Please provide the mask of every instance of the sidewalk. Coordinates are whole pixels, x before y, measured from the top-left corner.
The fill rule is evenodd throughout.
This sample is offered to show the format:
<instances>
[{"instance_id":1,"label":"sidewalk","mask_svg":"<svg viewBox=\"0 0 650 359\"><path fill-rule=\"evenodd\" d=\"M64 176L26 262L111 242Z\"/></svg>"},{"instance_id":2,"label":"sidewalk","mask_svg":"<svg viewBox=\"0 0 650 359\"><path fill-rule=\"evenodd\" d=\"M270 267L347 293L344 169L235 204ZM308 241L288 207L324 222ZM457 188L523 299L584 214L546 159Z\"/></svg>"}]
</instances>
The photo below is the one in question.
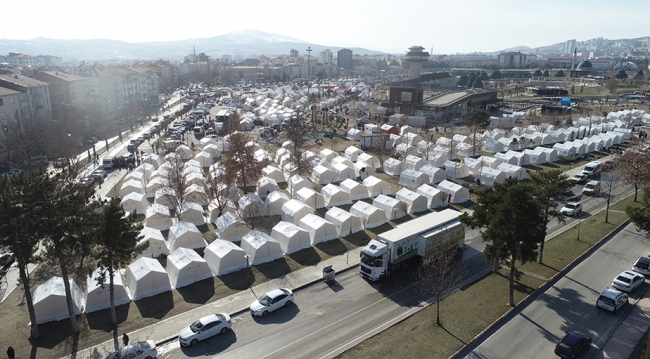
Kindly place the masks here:
<instances>
[{"instance_id":1,"label":"sidewalk","mask_svg":"<svg viewBox=\"0 0 650 359\"><path fill-rule=\"evenodd\" d=\"M363 247L359 247L349 252L349 259L347 254L332 257L321 262L315 266L308 267L289 273L282 277L267 281L251 288L193 309L187 312L171 317L128 334L131 341L151 340L158 345L169 341L176 340L179 332L198 318L217 312L225 312L234 315L248 311L250 304L260 296L273 289L280 288L288 288L295 291L322 280L322 269L327 266L331 266L337 273L356 268L359 262L359 254ZM113 340L79 351L76 355L75 359L93 359L105 357L113 348ZM296 295L298 302L300 299L300 292Z\"/></svg>"},{"instance_id":2,"label":"sidewalk","mask_svg":"<svg viewBox=\"0 0 650 359\"><path fill-rule=\"evenodd\" d=\"M643 298L639 299L636 304L621 323L600 351L595 356L596 359L611 359L628 358L633 351L636 345L650 327L650 298L646 297L647 291Z\"/></svg>"}]
</instances>

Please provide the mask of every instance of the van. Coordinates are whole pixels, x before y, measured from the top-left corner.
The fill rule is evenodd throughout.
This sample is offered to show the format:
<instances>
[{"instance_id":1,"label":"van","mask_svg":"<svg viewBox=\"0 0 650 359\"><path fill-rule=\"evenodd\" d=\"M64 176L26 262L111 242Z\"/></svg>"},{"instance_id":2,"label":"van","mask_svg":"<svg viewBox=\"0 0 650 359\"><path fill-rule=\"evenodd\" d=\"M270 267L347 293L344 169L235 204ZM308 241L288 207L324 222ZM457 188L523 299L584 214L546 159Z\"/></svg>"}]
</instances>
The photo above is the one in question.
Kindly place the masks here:
<instances>
[{"instance_id":1,"label":"van","mask_svg":"<svg viewBox=\"0 0 650 359\"><path fill-rule=\"evenodd\" d=\"M115 158L114 156L110 156L103 159L102 163L102 167L106 169L113 168L115 164Z\"/></svg>"},{"instance_id":2,"label":"van","mask_svg":"<svg viewBox=\"0 0 650 359\"><path fill-rule=\"evenodd\" d=\"M599 194L601 189L601 185L600 181L589 181L584 187L582 191L582 194L594 196Z\"/></svg>"},{"instance_id":3,"label":"van","mask_svg":"<svg viewBox=\"0 0 650 359\"><path fill-rule=\"evenodd\" d=\"M594 178L598 177L601 173L603 169L603 163L599 161L593 161L591 162L590 162L584 167L582 172L590 178Z\"/></svg>"},{"instance_id":4,"label":"van","mask_svg":"<svg viewBox=\"0 0 650 359\"><path fill-rule=\"evenodd\" d=\"M204 136L204 128L201 126L197 126L195 127L194 127L193 131L195 138L199 139L200 138Z\"/></svg>"}]
</instances>

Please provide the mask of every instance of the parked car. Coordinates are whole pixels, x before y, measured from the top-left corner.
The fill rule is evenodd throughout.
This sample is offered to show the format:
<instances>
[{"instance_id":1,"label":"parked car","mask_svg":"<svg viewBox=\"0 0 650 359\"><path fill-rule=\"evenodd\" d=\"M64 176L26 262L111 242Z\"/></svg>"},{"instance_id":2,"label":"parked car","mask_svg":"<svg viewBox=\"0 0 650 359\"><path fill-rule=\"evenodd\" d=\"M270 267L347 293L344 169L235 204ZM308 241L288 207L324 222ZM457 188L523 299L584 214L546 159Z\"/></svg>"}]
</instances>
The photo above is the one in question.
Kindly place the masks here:
<instances>
[{"instance_id":1,"label":"parked car","mask_svg":"<svg viewBox=\"0 0 650 359\"><path fill-rule=\"evenodd\" d=\"M209 338L218 334L225 334L232 326L232 322L230 316L224 312L220 314L213 314L201 318L182 330L179 335L180 344L184 346L195 345L200 341Z\"/></svg>"},{"instance_id":2,"label":"parked car","mask_svg":"<svg viewBox=\"0 0 650 359\"><path fill-rule=\"evenodd\" d=\"M91 177L96 178L100 178L102 179L106 177L107 173L105 170L101 169L96 169L91 173Z\"/></svg>"},{"instance_id":3,"label":"parked car","mask_svg":"<svg viewBox=\"0 0 650 359\"><path fill-rule=\"evenodd\" d=\"M611 160L605 160L603 164L603 170L612 170L614 167L614 162Z\"/></svg>"},{"instance_id":4,"label":"parked car","mask_svg":"<svg viewBox=\"0 0 650 359\"><path fill-rule=\"evenodd\" d=\"M0 266L4 271L8 270L15 261L15 256L13 253L9 252L1 255L0 256Z\"/></svg>"},{"instance_id":5,"label":"parked car","mask_svg":"<svg viewBox=\"0 0 650 359\"><path fill-rule=\"evenodd\" d=\"M285 288L272 290L259 298L250 305L250 310L253 316L261 316L266 317L270 313L284 306L290 306L294 299L293 292Z\"/></svg>"},{"instance_id":6,"label":"parked car","mask_svg":"<svg viewBox=\"0 0 650 359\"><path fill-rule=\"evenodd\" d=\"M554 353L559 356L563 358L576 358L580 355L585 352L591 347L592 339L582 334L575 332L566 332L566 334L560 342L555 347Z\"/></svg>"},{"instance_id":7,"label":"parked car","mask_svg":"<svg viewBox=\"0 0 650 359\"><path fill-rule=\"evenodd\" d=\"M628 303L628 295L618 290L614 289L608 287L601 293L597 300L596 306L599 308L605 309L614 313L616 313L618 309Z\"/></svg>"},{"instance_id":8,"label":"parked car","mask_svg":"<svg viewBox=\"0 0 650 359\"><path fill-rule=\"evenodd\" d=\"M86 178L82 178L78 183L79 187L83 188L87 188L92 186L95 182L94 178L90 177L84 177Z\"/></svg>"},{"instance_id":9,"label":"parked car","mask_svg":"<svg viewBox=\"0 0 650 359\"><path fill-rule=\"evenodd\" d=\"M640 273L644 275L650 275L650 258L648 257L639 257L635 263L634 264L632 270L636 272Z\"/></svg>"},{"instance_id":10,"label":"parked car","mask_svg":"<svg viewBox=\"0 0 650 359\"><path fill-rule=\"evenodd\" d=\"M568 202L570 203L566 203L561 209L560 212L566 216L575 217L579 217L581 214L582 210L582 206L580 202Z\"/></svg>"},{"instance_id":11,"label":"parked car","mask_svg":"<svg viewBox=\"0 0 650 359\"><path fill-rule=\"evenodd\" d=\"M581 184L585 183L587 179L587 175L580 173L574 175L569 179L572 181L576 183L577 184Z\"/></svg>"},{"instance_id":12,"label":"parked car","mask_svg":"<svg viewBox=\"0 0 650 359\"><path fill-rule=\"evenodd\" d=\"M594 196L599 194L601 189L601 185L600 181L594 181L589 181L584 187L582 191L583 194L588 195Z\"/></svg>"},{"instance_id":13,"label":"parked car","mask_svg":"<svg viewBox=\"0 0 650 359\"><path fill-rule=\"evenodd\" d=\"M135 342L120 349L121 358L136 359L151 359L156 358L158 353L155 345L153 341L149 340L147 341L143 341ZM118 355L117 351L108 355L107 359L117 359Z\"/></svg>"},{"instance_id":14,"label":"parked car","mask_svg":"<svg viewBox=\"0 0 650 359\"><path fill-rule=\"evenodd\" d=\"M624 271L612 280L612 286L622 291L626 292L630 292L640 286L644 283L645 279L644 275L633 271Z\"/></svg>"}]
</instances>

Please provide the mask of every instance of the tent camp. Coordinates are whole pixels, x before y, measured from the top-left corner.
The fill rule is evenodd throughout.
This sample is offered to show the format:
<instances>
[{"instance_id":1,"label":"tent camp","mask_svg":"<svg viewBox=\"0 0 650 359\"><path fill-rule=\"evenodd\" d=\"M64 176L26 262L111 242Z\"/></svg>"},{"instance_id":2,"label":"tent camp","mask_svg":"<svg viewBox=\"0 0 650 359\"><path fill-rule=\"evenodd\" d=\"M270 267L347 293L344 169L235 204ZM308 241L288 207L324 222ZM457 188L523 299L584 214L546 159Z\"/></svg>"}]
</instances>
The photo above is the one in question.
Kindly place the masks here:
<instances>
[{"instance_id":1,"label":"tent camp","mask_svg":"<svg viewBox=\"0 0 650 359\"><path fill-rule=\"evenodd\" d=\"M218 145L216 144L207 144L202 150L207 153L208 153L212 156L213 160L221 157L221 152Z\"/></svg>"},{"instance_id":2,"label":"tent camp","mask_svg":"<svg viewBox=\"0 0 650 359\"><path fill-rule=\"evenodd\" d=\"M308 214L314 214L314 209L302 202L295 199L293 199L286 202L282 207L282 220L293 223L298 224L299 220Z\"/></svg>"},{"instance_id":3,"label":"tent camp","mask_svg":"<svg viewBox=\"0 0 650 359\"><path fill-rule=\"evenodd\" d=\"M288 179L287 184L288 182L287 190L288 190L290 194L292 194L303 188L306 188L313 189L313 185L312 182L305 177L300 175L293 175Z\"/></svg>"},{"instance_id":4,"label":"tent camp","mask_svg":"<svg viewBox=\"0 0 650 359\"><path fill-rule=\"evenodd\" d=\"M177 210L181 211L180 212L180 220L194 224L195 226L204 225L205 223L205 218L203 215L203 209L201 205L197 203L191 202L184 202Z\"/></svg>"},{"instance_id":5,"label":"tent camp","mask_svg":"<svg viewBox=\"0 0 650 359\"><path fill-rule=\"evenodd\" d=\"M218 276L237 271L247 267L247 262L245 257L246 253L245 251L233 243L225 240L217 239L208 245L204 252L204 258L213 275Z\"/></svg>"},{"instance_id":6,"label":"tent camp","mask_svg":"<svg viewBox=\"0 0 650 359\"><path fill-rule=\"evenodd\" d=\"M430 178L425 174L421 172L409 169L404 169L401 173L399 181L399 185L400 185L412 188L416 188L425 183L430 183Z\"/></svg>"},{"instance_id":7,"label":"tent camp","mask_svg":"<svg viewBox=\"0 0 650 359\"><path fill-rule=\"evenodd\" d=\"M316 215L312 214L308 214L299 221L298 225L302 228L306 230L310 233L311 244L315 245L319 243L327 241L332 240L338 237L338 233L335 225L332 223Z\"/></svg>"},{"instance_id":8,"label":"tent camp","mask_svg":"<svg viewBox=\"0 0 650 359\"><path fill-rule=\"evenodd\" d=\"M470 174L475 176L478 171L482 166L482 164L480 160L469 157L464 157L463 162L467 167Z\"/></svg>"},{"instance_id":9,"label":"tent camp","mask_svg":"<svg viewBox=\"0 0 650 359\"><path fill-rule=\"evenodd\" d=\"M365 228L372 228L377 227L387 222L387 219L384 211L383 210L365 202L361 201L357 201L350 209L351 214L360 218Z\"/></svg>"},{"instance_id":10,"label":"tent camp","mask_svg":"<svg viewBox=\"0 0 650 359\"><path fill-rule=\"evenodd\" d=\"M423 166L427 164L427 162L423 159L417 156L411 155L409 155L405 158L404 163L404 168L412 170L417 171Z\"/></svg>"},{"instance_id":11,"label":"tent camp","mask_svg":"<svg viewBox=\"0 0 650 359\"><path fill-rule=\"evenodd\" d=\"M149 181L146 187L146 189L145 194L147 198L154 198L155 194L156 191L168 185L168 181L166 178L160 177L156 177Z\"/></svg>"},{"instance_id":12,"label":"tent camp","mask_svg":"<svg viewBox=\"0 0 650 359\"><path fill-rule=\"evenodd\" d=\"M403 167L403 163L402 162L391 157L385 160L383 165L383 169L386 174L393 176L399 176L402 171Z\"/></svg>"},{"instance_id":13,"label":"tent camp","mask_svg":"<svg viewBox=\"0 0 650 359\"><path fill-rule=\"evenodd\" d=\"M201 206L208 205L209 203L209 198L206 192L205 187L197 184L191 184L185 189L183 198L186 202L190 202L198 204Z\"/></svg>"},{"instance_id":14,"label":"tent camp","mask_svg":"<svg viewBox=\"0 0 650 359\"><path fill-rule=\"evenodd\" d=\"M153 296L171 290L171 286L168 274L157 259L144 257L140 257L128 266L127 271L127 285L134 301L144 298Z\"/></svg>"},{"instance_id":15,"label":"tent camp","mask_svg":"<svg viewBox=\"0 0 650 359\"><path fill-rule=\"evenodd\" d=\"M226 212L215 221L217 236L218 234L219 239L230 241L239 241L243 235L245 235L249 230L246 224L237 213L230 212Z\"/></svg>"},{"instance_id":16,"label":"tent camp","mask_svg":"<svg viewBox=\"0 0 650 359\"><path fill-rule=\"evenodd\" d=\"M172 226L169 230L168 239L169 247L172 251L182 247L195 249L196 248L205 248L207 244L198 228L193 224L188 222L180 221Z\"/></svg>"},{"instance_id":17,"label":"tent camp","mask_svg":"<svg viewBox=\"0 0 650 359\"><path fill-rule=\"evenodd\" d=\"M249 218L266 216L268 215L267 208L265 202L261 198L254 194L249 193L241 197L238 202L238 212L241 217L245 219Z\"/></svg>"},{"instance_id":18,"label":"tent camp","mask_svg":"<svg viewBox=\"0 0 650 359\"><path fill-rule=\"evenodd\" d=\"M421 185L423 186L418 187L416 192L422 195L427 198L427 206L430 208L436 208L443 207L445 204L446 194L435 188L426 184Z\"/></svg>"},{"instance_id":19,"label":"tent camp","mask_svg":"<svg viewBox=\"0 0 650 359\"><path fill-rule=\"evenodd\" d=\"M266 196L272 192L281 190L280 189L276 181L268 177L262 177L257 181L256 191L256 195L262 199L266 199Z\"/></svg>"},{"instance_id":20,"label":"tent camp","mask_svg":"<svg viewBox=\"0 0 650 359\"><path fill-rule=\"evenodd\" d=\"M495 183L501 183L505 182L506 177L504 172L498 169L494 169L489 167L482 167L479 171L475 177L481 180L481 184L489 186L494 186Z\"/></svg>"},{"instance_id":21,"label":"tent camp","mask_svg":"<svg viewBox=\"0 0 650 359\"><path fill-rule=\"evenodd\" d=\"M148 163L152 165L157 169L160 167L162 161L159 155L151 153L151 154L146 155L143 160L144 163Z\"/></svg>"},{"instance_id":22,"label":"tent camp","mask_svg":"<svg viewBox=\"0 0 650 359\"><path fill-rule=\"evenodd\" d=\"M352 141L359 141L361 136L361 131L355 128L352 128L347 131L347 139L351 140Z\"/></svg>"},{"instance_id":23,"label":"tent camp","mask_svg":"<svg viewBox=\"0 0 650 359\"><path fill-rule=\"evenodd\" d=\"M524 168L517 166L512 165L505 163L501 163L497 168L497 170L503 171L506 178L517 178L518 180L522 180L526 179L526 173Z\"/></svg>"},{"instance_id":24,"label":"tent camp","mask_svg":"<svg viewBox=\"0 0 650 359\"><path fill-rule=\"evenodd\" d=\"M167 242L162 234L160 230L148 227L144 227L140 232L142 239L138 243L139 246L147 242L148 247L141 252L138 257L144 256L145 257L156 258L162 255L168 255L170 252Z\"/></svg>"},{"instance_id":25,"label":"tent camp","mask_svg":"<svg viewBox=\"0 0 650 359\"><path fill-rule=\"evenodd\" d=\"M209 203L208 208L208 215L209 223L215 223L218 217L224 213L231 212L235 213L237 210L236 205L233 201L229 200L223 200L223 202L218 201L215 199Z\"/></svg>"},{"instance_id":26,"label":"tent camp","mask_svg":"<svg viewBox=\"0 0 650 359\"><path fill-rule=\"evenodd\" d=\"M328 168L321 165L316 165L312 170L312 181L322 185L338 181L338 174ZM352 169L349 170L353 173Z\"/></svg>"},{"instance_id":27,"label":"tent camp","mask_svg":"<svg viewBox=\"0 0 650 359\"><path fill-rule=\"evenodd\" d=\"M54 276L37 287L33 295L33 303L37 324L69 318L66 296L64 285L63 278ZM70 278L69 283L72 296L72 302L74 313L80 315L84 305L84 296L74 280Z\"/></svg>"},{"instance_id":28,"label":"tent camp","mask_svg":"<svg viewBox=\"0 0 650 359\"><path fill-rule=\"evenodd\" d=\"M192 152L190 148L186 145L181 145L176 148L175 153L179 155L182 160L188 160L192 158Z\"/></svg>"},{"instance_id":29,"label":"tent camp","mask_svg":"<svg viewBox=\"0 0 650 359\"><path fill-rule=\"evenodd\" d=\"M436 184L441 182L446 179L446 175L447 175L446 171L440 168L429 165L426 165L421 167L418 171L423 173L428 177L428 181L426 181L426 184Z\"/></svg>"},{"instance_id":30,"label":"tent camp","mask_svg":"<svg viewBox=\"0 0 650 359\"><path fill-rule=\"evenodd\" d=\"M270 178L274 180L278 183L286 182L286 180L283 172L277 168L271 165L269 165L262 169L263 176Z\"/></svg>"},{"instance_id":31,"label":"tent camp","mask_svg":"<svg viewBox=\"0 0 650 359\"><path fill-rule=\"evenodd\" d=\"M343 237L363 230L363 225L360 217L353 215L349 212L344 210L337 207L332 207L325 215L325 219L335 225L339 236Z\"/></svg>"},{"instance_id":32,"label":"tent camp","mask_svg":"<svg viewBox=\"0 0 650 359\"><path fill-rule=\"evenodd\" d=\"M339 187L333 184L329 184L321 188L321 194L323 195L325 204L326 207L341 206L341 205L352 204L352 201L350 195Z\"/></svg>"},{"instance_id":33,"label":"tent camp","mask_svg":"<svg viewBox=\"0 0 650 359\"><path fill-rule=\"evenodd\" d=\"M93 312L104 309L110 308L109 278L107 270L103 287L97 283L101 275L102 268L96 268L91 275L87 276L87 281L85 299L85 313ZM113 271L114 293L114 301L115 307L129 303L131 300L126 290L122 273L116 269Z\"/></svg>"},{"instance_id":34,"label":"tent camp","mask_svg":"<svg viewBox=\"0 0 650 359\"><path fill-rule=\"evenodd\" d=\"M410 155L417 155L418 151L418 147L414 146L404 143L398 143L395 147L395 152L396 152L403 157L406 157Z\"/></svg>"},{"instance_id":35,"label":"tent camp","mask_svg":"<svg viewBox=\"0 0 650 359\"><path fill-rule=\"evenodd\" d=\"M364 185L354 180L348 179L340 183L339 187L345 192L349 194L351 200L357 200L367 198L369 198L368 188Z\"/></svg>"},{"instance_id":36,"label":"tent camp","mask_svg":"<svg viewBox=\"0 0 650 359\"><path fill-rule=\"evenodd\" d=\"M325 208L325 200L323 195L311 189L307 188L303 188L294 193L294 198L300 201L313 209Z\"/></svg>"},{"instance_id":37,"label":"tent camp","mask_svg":"<svg viewBox=\"0 0 650 359\"><path fill-rule=\"evenodd\" d=\"M243 237L241 243L241 247L250 257L250 261L251 265L258 265L264 263L270 262L283 257L282 248L278 242L267 234L253 230Z\"/></svg>"},{"instance_id":38,"label":"tent camp","mask_svg":"<svg viewBox=\"0 0 650 359\"><path fill-rule=\"evenodd\" d=\"M178 202L174 189L167 187L163 187L155 191L154 204L162 205L170 209L175 208Z\"/></svg>"},{"instance_id":39,"label":"tent camp","mask_svg":"<svg viewBox=\"0 0 650 359\"><path fill-rule=\"evenodd\" d=\"M119 194L121 198L123 198L130 193L136 192L135 193L145 194L145 188L144 184L140 181L135 179L131 179L123 183L123 185L121 186Z\"/></svg>"},{"instance_id":40,"label":"tent camp","mask_svg":"<svg viewBox=\"0 0 650 359\"><path fill-rule=\"evenodd\" d=\"M205 187L206 183L206 180L202 173L198 173L193 171L184 176L186 186L187 185L188 186L192 185L196 185L201 187Z\"/></svg>"},{"instance_id":41,"label":"tent camp","mask_svg":"<svg viewBox=\"0 0 650 359\"><path fill-rule=\"evenodd\" d=\"M336 180L337 182L342 181L346 179L352 179L356 177L354 167L349 167L342 163L336 163L332 164L332 170L336 175L337 176Z\"/></svg>"},{"instance_id":42,"label":"tent camp","mask_svg":"<svg viewBox=\"0 0 650 359\"><path fill-rule=\"evenodd\" d=\"M416 213L424 211L428 209L428 204L427 197L415 192L409 190L405 188L401 188L396 194L395 199L399 200L407 205L407 213L409 214Z\"/></svg>"},{"instance_id":43,"label":"tent camp","mask_svg":"<svg viewBox=\"0 0 650 359\"><path fill-rule=\"evenodd\" d=\"M392 195L392 190L389 184L385 181L378 178L379 177L371 176L363 180L363 185L368 189L368 193L369 197L375 197L382 194Z\"/></svg>"},{"instance_id":44,"label":"tent camp","mask_svg":"<svg viewBox=\"0 0 650 359\"><path fill-rule=\"evenodd\" d=\"M465 178L469 176L469 169L462 162L446 161L444 165L444 168L446 172L447 177L460 179Z\"/></svg>"},{"instance_id":45,"label":"tent camp","mask_svg":"<svg viewBox=\"0 0 650 359\"><path fill-rule=\"evenodd\" d=\"M269 215L282 215L282 207L289 199L287 195L281 190L276 190L267 195L265 201L267 209Z\"/></svg>"},{"instance_id":46,"label":"tent camp","mask_svg":"<svg viewBox=\"0 0 650 359\"><path fill-rule=\"evenodd\" d=\"M153 205L149 206L146 212L146 217L145 226L160 230L167 230L172 226L173 222L170 216L169 208L165 206L158 204L154 203Z\"/></svg>"},{"instance_id":47,"label":"tent camp","mask_svg":"<svg viewBox=\"0 0 650 359\"><path fill-rule=\"evenodd\" d=\"M208 153L209 152L202 151L195 156L194 159L199 162L201 168L206 168L212 165L214 161L213 158L212 154Z\"/></svg>"},{"instance_id":48,"label":"tent camp","mask_svg":"<svg viewBox=\"0 0 650 359\"><path fill-rule=\"evenodd\" d=\"M370 176L374 176L376 173L376 171L374 167L364 162L358 161L354 164L354 171L356 178L364 179Z\"/></svg>"},{"instance_id":49,"label":"tent camp","mask_svg":"<svg viewBox=\"0 0 650 359\"><path fill-rule=\"evenodd\" d=\"M338 156L338 154L334 151L330 149L324 149L320 151L320 156L325 162L329 162L334 158Z\"/></svg>"},{"instance_id":50,"label":"tent camp","mask_svg":"<svg viewBox=\"0 0 650 359\"><path fill-rule=\"evenodd\" d=\"M346 158L353 162L356 162L359 155L363 153L363 151L357 147L355 146L350 146L348 147L347 147L344 154Z\"/></svg>"},{"instance_id":51,"label":"tent camp","mask_svg":"<svg viewBox=\"0 0 650 359\"><path fill-rule=\"evenodd\" d=\"M373 206L374 206L384 211L385 216L387 220L392 220L400 218L406 215L407 208L406 204L396 199L389 197L385 195L378 195L373 201Z\"/></svg>"},{"instance_id":52,"label":"tent camp","mask_svg":"<svg viewBox=\"0 0 650 359\"><path fill-rule=\"evenodd\" d=\"M538 152L542 152L546 154L546 162L549 163L553 163L558 161L558 155L556 150L552 148L547 148L539 146L534 149L534 151Z\"/></svg>"},{"instance_id":53,"label":"tent camp","mask_svg":"<svg viewBox=\"0 0 650 359\"><path fill-rule=\"evenodd\" d=\"M540 151L537 150L538 146L534 149L525 149L524 152L527 157L528 157L529 163L534 165L547 163L546 162L546 152Z\"/></svg>"},{"instance_id":54,"label":"tent camp","mask_svg":"<svg viewBox=\"0 0 650 359\"><path fill-rule=\"evenodd\" d=\"M482 168L483 167L487 167L496 168L501 162L501 161L493 157L484 156L480 156L478 159L481 163Z\"/></svg>"},{"instance_id":55,"label":"tent camp","mask_svg":"<svg viewBox=\"0 0 650 359\"><path fill-rule=\"evenodd\" d=\"M447 203L463 203L469 200L469 190L466 188L450 181L446 180L438 184L438 190L445 193L447 197L445 199Z\"/></svg>"},{"instance_id":56,"label":"tent camp","mask_svg":"<svg viewBox=\"0 0 650 359\"><path fill-rule=\"evenodd\" d=\"M292 253L303 249L311 247L311 239L308 231L290 222L282 221L273 227L271 235L280 245L283 253L286 254Z\"/></svg>"},{"instance_id":57,"label":"tent camp","mask_svg":"<svg viewBox=\"0 0 650 359\"><path fill-rule=\"evenodd\" d=\"M357 162L362 162L367 164L371 166L376 169L381 168L381 166L380 162L377 157L367 153L361 153L357 158Z\"/></svg>"},{"instance_id":58,"label":"tent camp","mask_svg":"<svg viewBox=\"0 0 650 359\"><path fill-rule=\"evenodd\" d=\"M145 214L148 207L149 207L149 203L146 198L144 194L139 193L135 192L132 192L123 197L120 203L123 207L126 212L132 213L136 212L139 214Z\"/></svg>"},{"instance_id":59,"label":"tent camp","mask_svg":"<svg viewBox=\"0 0 650 359\"><path fill-rule=\"evenodd\" d=\"M175 288L180 288L205 279L212 278L213 275L206 261L192 249L188 248L178 248L171 253L167 258L167 264L166 269L169 276L171 285Z\"/></svg>"}]
</instances>

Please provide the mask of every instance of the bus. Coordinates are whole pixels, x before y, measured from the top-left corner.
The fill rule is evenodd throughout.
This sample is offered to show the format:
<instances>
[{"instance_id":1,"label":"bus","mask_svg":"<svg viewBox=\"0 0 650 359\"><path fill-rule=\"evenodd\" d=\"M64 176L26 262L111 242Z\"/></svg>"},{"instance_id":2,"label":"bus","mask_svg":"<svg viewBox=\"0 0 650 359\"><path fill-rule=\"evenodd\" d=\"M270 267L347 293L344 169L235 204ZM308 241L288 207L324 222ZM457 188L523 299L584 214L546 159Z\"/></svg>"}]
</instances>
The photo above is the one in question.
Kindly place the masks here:
<instances>
[{"instance_id":1,"label":"bus","mask_svg":"<svg viewBox=\"0 0 650 359\"><path fill-rule=\"evenodd\" d=\"M215 121L218 122L224 123L228 122L231 112L227 110L220 110L215 117Z\"/></svg>"}]
</instances>

